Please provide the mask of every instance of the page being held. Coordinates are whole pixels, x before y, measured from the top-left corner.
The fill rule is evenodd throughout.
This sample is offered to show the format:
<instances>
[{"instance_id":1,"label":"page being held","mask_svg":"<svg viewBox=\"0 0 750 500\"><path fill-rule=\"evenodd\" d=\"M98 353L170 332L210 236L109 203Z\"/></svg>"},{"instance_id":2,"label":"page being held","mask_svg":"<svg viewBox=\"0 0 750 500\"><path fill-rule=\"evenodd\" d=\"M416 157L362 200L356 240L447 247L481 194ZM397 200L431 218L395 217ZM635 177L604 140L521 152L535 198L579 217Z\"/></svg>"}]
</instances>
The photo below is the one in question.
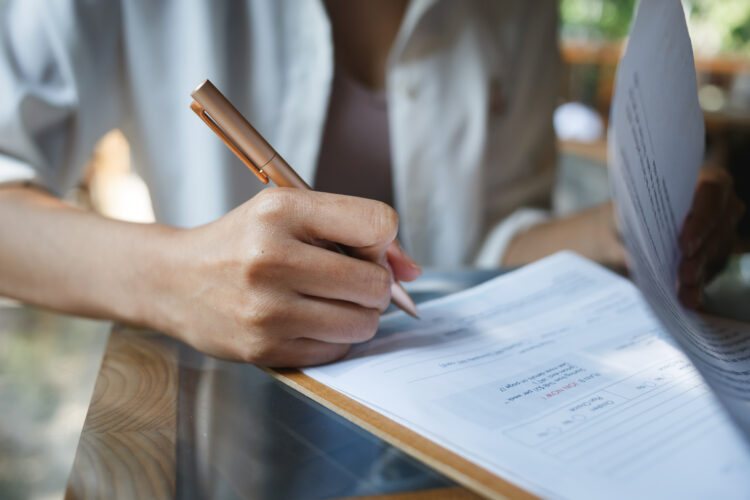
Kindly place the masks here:
<instances>
[{"instance_id":1,"label":"page being held","mask_svg":"<svg viewBox=\"0 0 750 500\"><path fill-rule=\"evenodd\" d=\"M679 239L682 258L680 263L677 286L679 298L686 307L695 309L701 306L702 289L724 267L734 245L737 225L745 210L745 206L735 193L731 176L725 169L717 166L711 166L701 170L690 210L685 220Z\"/></svg>"}]
</instances>

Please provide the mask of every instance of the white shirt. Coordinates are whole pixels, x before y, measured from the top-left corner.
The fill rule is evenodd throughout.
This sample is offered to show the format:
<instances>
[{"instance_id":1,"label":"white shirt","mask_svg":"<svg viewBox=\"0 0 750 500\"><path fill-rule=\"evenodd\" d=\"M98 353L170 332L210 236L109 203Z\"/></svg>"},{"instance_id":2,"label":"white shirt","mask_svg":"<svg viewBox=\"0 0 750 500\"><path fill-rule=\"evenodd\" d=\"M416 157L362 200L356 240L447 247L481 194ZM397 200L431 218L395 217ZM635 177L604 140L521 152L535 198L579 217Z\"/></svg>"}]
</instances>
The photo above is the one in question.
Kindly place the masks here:
<instances>
[{"instance_id":1,"label":"white shirt","mask_svg":"<svg viewBox=\"0 0 750 500\"><path fill-rule=\"evenodd\" d=\"M263 187L189 109L191 89L209 77L309 183L314 179L334 68L330 25L321 0L99 0L0 0L0 182L33 182L59 195L75 185L96 141L111 128L121 128L130 142L134 165L149 186L157 221L190 228L216 219L254 195ZM544 217L527 207L547 207L554 179L553 109L558 95L559 69L556 2L549 0L411 0L390 54L386 80L395 206L400 215L400 239L422 265L453 267L471 264L496 265L511 236Z\"/></svg>"}]
</instances>

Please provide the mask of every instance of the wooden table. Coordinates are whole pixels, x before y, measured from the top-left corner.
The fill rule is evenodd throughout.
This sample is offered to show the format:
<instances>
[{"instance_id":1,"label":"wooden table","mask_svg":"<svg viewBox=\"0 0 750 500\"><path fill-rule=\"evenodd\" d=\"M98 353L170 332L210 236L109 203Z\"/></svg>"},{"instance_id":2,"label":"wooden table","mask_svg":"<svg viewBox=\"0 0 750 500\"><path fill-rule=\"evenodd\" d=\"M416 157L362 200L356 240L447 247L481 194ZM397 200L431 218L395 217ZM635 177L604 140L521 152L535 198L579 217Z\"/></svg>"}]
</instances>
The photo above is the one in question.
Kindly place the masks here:
<instances>
[{"instance_id":1,"label":"wooden table","mask_svg":"<svg viewBox=\"0 0 750 500\"><path fill-rule=\"evenodd\" d=\"M167 498L196 496L189 491L180 491L178 459L180 444L180 398L191 397L191 380L195 375L195 369L182 367L180 359L186 347L171 339L156 333L116 325L111 333L88 411L66 493L66 498ZM479 497L461 487L448 485L433 489L413 492L363 496L359 498L419 499L470 499Z\"/></svg>"},{"instance_id":2,"label":"wooden table","mask_svg":"<svg viewBox=\"0 0 750 500\"><path fill-rule=\"evenodd\" d=\"M125 327L115 326L111 332L81 435L65 498L172 498L175 494L178 380L178 346L176 341L155 333L129 330Z\"/></svg>"}]
</instances>

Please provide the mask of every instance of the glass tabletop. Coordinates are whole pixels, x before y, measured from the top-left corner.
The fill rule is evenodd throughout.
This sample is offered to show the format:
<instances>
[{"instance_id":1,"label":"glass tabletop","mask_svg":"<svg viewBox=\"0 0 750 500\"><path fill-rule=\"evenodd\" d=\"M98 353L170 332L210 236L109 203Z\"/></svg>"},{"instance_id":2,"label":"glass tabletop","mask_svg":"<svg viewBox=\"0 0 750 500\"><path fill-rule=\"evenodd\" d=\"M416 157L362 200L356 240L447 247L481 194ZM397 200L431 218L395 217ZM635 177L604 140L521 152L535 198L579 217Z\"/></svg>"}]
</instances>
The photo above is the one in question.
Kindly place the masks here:
<instances>
[{"instance_id":1,"label":"glass tabletop","mask_svg":"<svg viewBox=\"0 0 750 500\"><path fill-rule=\"evenodd\" d=\"M452 482L404 453L280 382L253 365L221 361L203 355L186 346L181 346L179 354L179 375L176 494L178 498L264 499L308 499L352 497L448 487ZM417 282L406 287L417 303L475 285L497 275L499 271L428 272Z\"/></svg>"},{"instance_id":2,"label":"glass tabletop","mask_svg":"<svg viewBox=\"0 0 750 500\"><path fill-rule=\"evenodd\" d=\"M66 316L0 298L0 498L4 500L39 498L61 498L68 479L104 350L110 325L104 322Z\"/></svg>"},{"instance_id":3,"label":"glass tabletop","mask_svg":"<svg viewBox=\"0 0 750 500\"><path fill-rule=\"evenodd\" d=\"M0 476L0 497L21 498L59 490L77 447L67 487L68 497L199 498L334 498L414 492L410 498L432 498L431 492L439 492L440 498L474 498L471 493L388 444L251 365L219 361L199 353L171 338L146 330L116 324L107 341L104 323L67 317L17 304L0 311L0 392L5 401L0 456L7 466ZM712 311L746 320L750 285L748 255L734 258L725 272L706 291L706 303ZM497 275L499 271L426 271L424 277L406 287L418 303L469 287ZM59 398L50 398L49 385ZM58 409L49 408L58 399ZM95 378L93 397L88 401Z\"/></svg>"}]
</instances>

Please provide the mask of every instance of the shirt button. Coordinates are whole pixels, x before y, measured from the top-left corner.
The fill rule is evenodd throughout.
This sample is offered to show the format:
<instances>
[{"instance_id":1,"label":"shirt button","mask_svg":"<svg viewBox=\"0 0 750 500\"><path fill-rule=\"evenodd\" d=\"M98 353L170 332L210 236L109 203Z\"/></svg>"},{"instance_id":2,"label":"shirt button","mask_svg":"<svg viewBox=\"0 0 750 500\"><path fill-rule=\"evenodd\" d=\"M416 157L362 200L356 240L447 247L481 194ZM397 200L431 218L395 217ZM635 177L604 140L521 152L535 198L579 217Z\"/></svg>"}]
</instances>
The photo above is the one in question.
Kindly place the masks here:
<instances>
[{"instance_id":1,"label":"shirt button","mask_svg":"<svg viewBox=\"0 0 750 500\"><path fill-rule=\"evenodd\" d=\"M405 85L405 90L407 97L411 100L413 100L417 98L419 94L419 87L418 85L413 83L408 83L410 84Z\"/></svg>"}]
</instances>

